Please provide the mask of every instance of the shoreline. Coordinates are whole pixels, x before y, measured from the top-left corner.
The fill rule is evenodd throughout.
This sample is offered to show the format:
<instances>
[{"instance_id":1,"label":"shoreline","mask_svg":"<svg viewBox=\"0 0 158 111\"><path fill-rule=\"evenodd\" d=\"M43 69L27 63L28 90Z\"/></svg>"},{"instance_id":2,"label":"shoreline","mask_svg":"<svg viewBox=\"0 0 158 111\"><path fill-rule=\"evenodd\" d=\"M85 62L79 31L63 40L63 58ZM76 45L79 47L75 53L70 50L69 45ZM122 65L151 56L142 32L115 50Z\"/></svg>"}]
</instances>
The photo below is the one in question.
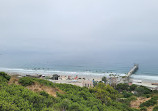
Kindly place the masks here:
<instances>
[{"instance_id":1,"label":"shoreline","mask_svg":"<svg viewBox=\"0 0 158 111\"><path fill-rule=\"evenodd\" d=\"M46 70L48 71L44 70L29 70L21 69L17 70L13 69L3 70L0 69L0 71L5 72L11 75L18 75L22 76L31 75L39 75L52 76L53 74L57 74L63 76L69 76L73 77L77 76L81 78L86 78L86 80L92 81L94 79L96 81L101 81L102 77L104 77L104 76L108 78L109 76L109 74L115 74L120 75L116 73L101 73L85 72L74 72L68 71L70 72L66 71L56 71ZM154 83L158 83L158 80L147 79L142 76L144 75L139 75L138 74L139 78L135 78L135 75L137 74L135 74L130 77L130 81L134 80L138 81L136 80L140 80L142 81L141 83L133 82L133 84L140 85L148 87L155 88L158 86L156 85L157 86L153 85L150 84ZM153 77L152 75L151 77ZM141 80L140 78L141 76Z\"/></svg>"}]
</instances>

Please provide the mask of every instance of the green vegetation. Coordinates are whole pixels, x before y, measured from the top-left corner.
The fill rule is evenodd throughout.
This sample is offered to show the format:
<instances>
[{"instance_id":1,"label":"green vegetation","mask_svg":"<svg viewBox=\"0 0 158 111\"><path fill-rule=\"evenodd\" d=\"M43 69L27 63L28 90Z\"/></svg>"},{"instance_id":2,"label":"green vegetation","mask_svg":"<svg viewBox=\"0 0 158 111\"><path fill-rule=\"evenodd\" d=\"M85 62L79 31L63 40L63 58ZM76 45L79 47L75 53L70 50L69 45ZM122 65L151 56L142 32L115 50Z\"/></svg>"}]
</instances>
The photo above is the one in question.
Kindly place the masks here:
<instances>
[{"instance_id":1,"label":"green vegetation","mask_svg":"<svg viewBox=\"0 0 158 111\"><path fill-rule=\"evenodd\" d=\"M57 101L56 98L55 98L51 96L47 97L47 98L37 93L35 93L22 86L13 84L12 85L8 85L6 82L2 82L1 80L0 85L0 110L3 111L34 111L40 111L46 108L51 107L52 107L55 102ZM2 78L7 80L4 81L8 81L9 80L4 77Z\"/></svg>"},{"instance_id":2,"label":"green vegetation","mask_svg":"<svg viewBox=\"0 0 158 111\"><path fill-rule=\"evenodd\" d=\"M157 104L158 97L156 96L153 97L149 100L141 104L140 103L140 107L144 107L155 106L153 105Z\"/></svg>"},{"instance_id":3,"label":"green vegetation","mask_svg":"<svg viewBox=\"0 0 158 111\"><path fill-rule=\"evenodd\" d=\"M24 77L19 79L19 83L23 86L28 86L34 84L34 82L32 78L28 77Z\"/></svg>"},{"instance_id":4,"label":"green vegetation","mask_svg":"<svg viewBox=\"0 0 158 111\"><path fill-rule=\"evenodd\" d=\"M118 93L114 88L109 85L106 85L102 83L99 83L96 87L95 86L93 90L95 91L93 91L96 97L102 101L102 103L108 104L112 104L110 103L114 100L115 102L118 97Z\"/></svg>"},{"instance_id":5,"label":"green vegetation","mask_svg":"<svg viewBox=\"0 0 158 111\"><path fill-rule=\"evenodd\" d=\"M11 77L5 73L4 72L0 72L0 83L3 82L8 82L9 81Z\"/></svg>"},{"instance_id":6,"label":"green vegetation","mask_svg":"<svg viewBox=\"0 0 158 111\"><path fill-rule=\"evenodd\" d=\"M55 84L47 80L34 78L31 78L31 80L34 80L32 81L37 82L43 85L49 86L55 88L57 86Z\"/></svg>"},{"instance_id":7,"label":"green vegetation","mask_svg":"<svg viewBox=\"0 0 158 111\"><path fill-rule=\"evenodd\" d=\"M102 82L103 80L105 84L107 81L106 77L104 77L106 76L102 77Z\"/></svg>"},{"instance_id":8,"label":"green vegetation","mask_svg":"<svg viewBox=\"0 0 158 111\"><path fill-rule=\"evenodd\" d=\"M134 95L130 92L124 91L122 93L124 97L124 98L128 98Z\"/></svg>"},{"instance_id":9,"label":"green vegetation","mask_svg":"<svg viewBox=\"0 0 158 111\"><path fill-rule=\"evenodd\" d=\"M153 110L154 111L158 111L158 106L155 106Z\"/></svg>"},{"instance_id":10,"label":"green vegetation","mask_svg":"<svg viewBox=\"0 0 158 111\"><path fill-rule=\"evenodd\" d=\"M116 90L118 90L120 92L124 91L128 91L130 87L129 86L129 85L125 83L126 84L121 83L116 86Z\"/></svg>"},{"instance_id":11,"label":"green vegetation","mask_svg":"<svg viewBox=\"0 0 158 111\"><path fill-rule=\"evenodd\" d=\"M134 91L137 87L137 85L133 84L130 86L129 85L129 90L132 91Z\"/></svg>"},{"instance_id":12,"label":"green vegetation","mask_svg":"<svg viewBox=\"0 0 158 111\"><path fill-rule=\"evenodd\" d=\"M125 98L129 97L133 95L137 96L141 96L146 95L146 97L150 97L150 94L155 93L153 92L149 89L143 86L139 86L132 84L134 85L129 86L129 85L125 83L126 84L121 83L116 86L116 90L118 90L121 94L122 92ZM134 92L134 94L131 93Z\"/></svg>"},{"instance_id":13,"label":"green vegetation","mask_svg":"<svg viewBox=\"0 0 158 111\"><path fill-rule=\"evenodd\" d=\"M136 91L138 96L150 94L152 93L152 91L146 87L142 86L140 86L136 88L135 91Z\"/></svg>"},{"instance_id":14,"label":"green vegetation","mask_svg":"<svg viewBox=\"0 0 158 111\"><path fill-rule=\"evenodd\" d=\"M127 84L121 84L116 87L117 91L112 87L103 83L99 83L93 88L80 87L68 84L59 84L53 83L49 81L41 79L26 77L20 78L19 81L20 85L13 84L9 85L6 83L10 80L10 76L9 76L5 73L0 73L0 110L3 111L138 111L138 110L130 108L129 105L130 101L134 100L135 98L131 92L131 91L136 90L140 87L131 86L127 86ZM50 95L45 91L34 92L30 90L27 89L26 86L34 85L35 83L50 87L50 88L59 89L63 92L62 94L59 92L54 92L56 93L56 97L54 97ZM142 106L141 111L145 111ZM145 93L146 95L146 91L144 91ZM145 88L142 89L146 90ZM121 99L124 98L126 99Z\"/></svg>"},{"instance_id":15,"label":"green vegetation","mask_svg":"<svg viewBox=\"0 0 158 111\"><path fill-rule=\"evenodd\" d=\"M141 107L140 111L147 111L147 108L145 107Z\"/></svg>"},{"instance_id":16,"label":"green vegetation","mask_svg":"<svg viewBox=\"0 0 158 111\"><path fill-rule=\"evenodd\" d=\"M131 101L136 100L137 97L150 98L151 96L151 99L140 104L139 108L140 106L140 109L138 110L143 111L147 111L147 108L151 106L152 107L154 107L153 111L158 111L158 106L154 106L157 105L158 105L157 100L158 102L158 96L154 96L158 94L158 91L152 91L146 87L142 86L132 85L130 86L127 84L120 83L122 84L118 84L116 87L116 90L120 93L122 94L122 99L120 101L128 106L129 106Z\"/></svg>"}]
</instances>

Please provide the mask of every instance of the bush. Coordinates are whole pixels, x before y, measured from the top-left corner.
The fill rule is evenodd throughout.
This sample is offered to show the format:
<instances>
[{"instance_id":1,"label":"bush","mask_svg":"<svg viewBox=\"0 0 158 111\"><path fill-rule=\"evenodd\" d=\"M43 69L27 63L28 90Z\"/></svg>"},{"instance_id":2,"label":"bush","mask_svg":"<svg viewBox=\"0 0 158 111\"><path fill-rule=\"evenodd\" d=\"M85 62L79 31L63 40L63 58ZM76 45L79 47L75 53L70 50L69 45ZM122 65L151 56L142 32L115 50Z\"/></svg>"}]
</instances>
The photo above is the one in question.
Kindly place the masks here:
<instances>
[{"instance_id":1,"label":"bush","mask_svg":"<svg viewBox=\"0 0 158 111\"><path fill-rule=\"evenodd\" d=\"M83 111L82 107L77 103L72 103L71 107L70 105L70 110L73 111Z\"/></svg>"},{"instance_id":2,"label":"bush","mask_svg":"<svg viewBox=\"0 0 158 111\"><path fill-rule=\"evenodd\" d=\"M124 91L128 91L129 89L129 85L126 83L121 83L116 86L116 90L121 91L119 92Z\"/></svg>"},{"instance_id":3,"label":"bush","mask_svg":"<svg viewBox=\"0 0 158 111\"><path fill-rule=\"evenodd\" d=\"M5 101L0 101L0 111L19 111L20 110L16 105L9 103Z\"/></svg>"},{"instance_id":4,"label":"bush","mask_svg":"<svg viewBox=\"0 0 158 111\"><path fill-rule=\"evenodd\" d=\"M71 104L71 101L67 99L63 99L59 105L60 107L60 109L64 110L62 111L68 110Z\"/></svg>"},{"instance_id":5,"label":"bush","mask_svg":"<svg viewBox=\"0 0 158 111\"><path fill-rule=\"evenodd\" d=\"M147 93L146 98L149 98L151 96L148 94Z\"/></svg>"},{"instance_id":6,"label":"bush","mask_svg":"<svg viewBox=\"0 0 158 111\"><path fill-rule=\"evenodd\" d=\"M33 78L31 79L43 85L49 86L55 88L56 87L55 84L47 80L35 78Z\"/></svg>"},{"instance_id":7,"label":"bush","mask_svg":"<svg viewBox=\"0 0 158 111\"><path fill-rule=\"evenodd\" d=\"M145 107L143 107L139 110L142 111L147 111L147 108Z\"/></svg>"},{"instance_id":8,"label":"bush","mask_svg":"<svg viewBox=\"0 0 158 111\"><path fill-rule=\"evenodd\" d=\"M157 96L152 97L150 100L149 100L141 104L140 103L140 107L142 107L147 106L145 107L154 106L156 103L157 105L157 98L158 100Z\"/></svg>"},{"instance_id":9,"label":"bush","mask_svg":"<svg viewBox=\"0 0 158 111\"><path fill-rule=\"evenodd\" d=\"M153 110L154 111L158 111L158 106L155 106Z\"/></svg>"},{"instance_id":10,"label":"bush","mask_svg":"<svg viewBox=\"0 0 158 111\"><path fill-rule=\"evenodd\" d=\"M1 94L0 99L0 111L42 111L42 109L47 108L52 108L53 106L56 102L55 98L49 97L47 98L38 94L38 93L33 92L22 86L13 84L10 85L6 84L0 84L0 96Z\"/></svg>"},{"instance_id":11,"label":"bush","mask_svg":"<svg viewBox=\"0 0 158 111\"><path fill-rule=\"evenodd\" d=\"M103 80L105 84L107 82L107 78L104 76L103 78L102 76L102 82Z\"/></svg>"},{"instance_id":12,"label":"bush","mask_svg":"<svg viewBox=\"0 0 158 111\"><path fill-rule=\"evenodd\" d=\"M120 100L120 102L126 104L128 106L130 106L131 101L137 100L135 96L131 96L131 97L124 99Z\"/></svg>"},{"instance_id":13,"label":"bush","mask_svg":"<svg viewBox=\"0 0 158 111\"><path fill-rule=\"evenodd\" d=\"M0 76L0 83L4 83L8 82L5 78Z\"/></svg>"},{"instance_id":14,"label":"bush","mask_svg":"<svg viewBox=\"0 0 158 111\"><path fill-rule=\"evenodd\" d=\"M134 91L137 87L137 85L133 84L130 86L130 91Z\"/></svg>"},{"instance_id":15,"label":"bush","mask_svg":"<svg viewBox=\"0 0 158 111\"><path fill-rule=\"evenodd\" d=\"M9 81L11 77L7 74L4 72L0 72L0 76L2 76L4 78L8 81Z\"/></svg>"},{"instance_id":16,"label":"bush","mask_svg":"<svg viewBox=\"0 0 158 111\"><path fill-rule=\"evenodd\" d=\"M28 77L24 77L19 79L19 83L24 86L28 86L34 84L34 82L32 78Z\"/></svg>"},{"instance_id":17,"label":"bush","mask_svg":"<svg viewBox=\"0 0 158 111\"><path fill-rule=\"evenodd\" d=\"M44 91L41 91L40 94L41 95L46 97L47 99L49 96L49 94Z\"/></svg>"},{"instance_id":18,"label":"bush","mask_svg":"<svg viewBox=\"0 0 158 111\"><path fill-rule=\"evenodd\" d=\"M124 103L118 102L119 94L114 88L108 85L102 84L104 83L99 83L93 88L88 89L88 88L67 84L62 84L52 83L52 82L41 79L26 77L24 77L19 79L19 83L22 85L17 85L13 84L9 85L5 83L6 84L0 84L0 111L54 111L52 110L59 111L64 111L62 110L71 111L137 111L133 109L132 109L127 105ZM50 96L47 92L43 91L36 93L31 91L24 87L22 86L26 86L34 84L36 82L42 84L46 86L52 87L53 90L57 88L63 91L63 93L61 93L57 92L56 97ZM130 103L132 96L127 99L129 104ZM1 78L7 80L3 77L0 77ZM55 90L55 92L57 91L59 90Z\"/></svg>"},{"instance_id":19,"label":"bush","mask_svg":"<svg viewBox=\"0 0 158 111\"><path fill-rule=\"evenodd\" d=\"M137 94L139 96L143 95L144 94L151 94L152 91L146 87L142 86L140 86L136 88Z\"/></svg>"},{"instance_id":20,"label":"bush","mask_svg":"<svg viewBox=\"0 0 158 111\"><path fill-rule=\"evenodd\" d=\"M124 91L123 93L122 93L125 98L128 98L132 96L133 94L129 92Z\"/></svg>"}]
</instances>

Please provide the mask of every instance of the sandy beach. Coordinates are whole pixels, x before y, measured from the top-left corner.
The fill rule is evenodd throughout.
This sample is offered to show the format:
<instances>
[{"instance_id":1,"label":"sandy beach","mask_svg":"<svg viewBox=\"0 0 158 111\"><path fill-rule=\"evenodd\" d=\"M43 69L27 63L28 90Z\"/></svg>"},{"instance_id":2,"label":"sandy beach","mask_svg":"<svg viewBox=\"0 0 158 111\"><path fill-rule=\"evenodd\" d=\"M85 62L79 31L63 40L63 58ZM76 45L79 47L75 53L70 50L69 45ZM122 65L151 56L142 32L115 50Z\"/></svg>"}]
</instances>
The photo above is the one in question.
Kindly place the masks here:
<instances>
[{"instance_id":1,"label":"sandy beach","mask_svg":"<svg viewBox=\"0 0 158 111\"><path fill-rule=\"evenodd\" d=\"M93 79L95 81L101 81L104 76L108 79L110 77L106 75L87 75L71 74L57 74L60 76L59 80L54 80L48 79L51 81L55 83L62 83L71 84L83 87L86 83L88 84L92 84ZM157 81L147 80L141 80L130 78L129 82L130 81L133 85L134 84L141 86L145 86L151 89L157 89L158 86L156 85L152 85L152 83L157 83ZM13 72L7 72L8 74L13 75L18 75L22 76L31 75L40 75L40 73L29 73ZM45 76L49 78L53 76L54 75L50 73L48 74L44 74ZM69 76L72 79L68 79ZM73 79L76 77L77 77L77 79ZM75 80L77 81L72 81Z\"/></svg>"}]
</instances>

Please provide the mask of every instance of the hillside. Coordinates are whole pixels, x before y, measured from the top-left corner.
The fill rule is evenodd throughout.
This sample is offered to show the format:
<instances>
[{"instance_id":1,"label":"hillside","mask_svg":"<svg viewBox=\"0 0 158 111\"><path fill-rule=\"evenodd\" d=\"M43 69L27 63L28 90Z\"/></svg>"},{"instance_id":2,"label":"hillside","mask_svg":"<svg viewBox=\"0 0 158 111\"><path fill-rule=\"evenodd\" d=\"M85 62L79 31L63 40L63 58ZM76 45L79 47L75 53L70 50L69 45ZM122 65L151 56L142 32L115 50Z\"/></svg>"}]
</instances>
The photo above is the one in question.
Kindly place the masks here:
<instances>
[{"instance_id":1,"label":"hillside","mask_svg":"<svg viewBox=\"0 0 158 111\"><path fill-rule=\"evenodd\" d=\"M26 77L20 78L20 79L15 76L10 77L10 76L5 73L1 72L0 75L0 110L3 111L56 111L139 111L139 109L134 109L129 107L130 105L131 97L130 98L122 99L123 98L123 94L116 90L112 87L108 85L106 85L102 83L97 84L94 88L89 89L85 87L82 88L77 86L65 84L56 84L46 80Z\"/></svg>"}]
</instances>

